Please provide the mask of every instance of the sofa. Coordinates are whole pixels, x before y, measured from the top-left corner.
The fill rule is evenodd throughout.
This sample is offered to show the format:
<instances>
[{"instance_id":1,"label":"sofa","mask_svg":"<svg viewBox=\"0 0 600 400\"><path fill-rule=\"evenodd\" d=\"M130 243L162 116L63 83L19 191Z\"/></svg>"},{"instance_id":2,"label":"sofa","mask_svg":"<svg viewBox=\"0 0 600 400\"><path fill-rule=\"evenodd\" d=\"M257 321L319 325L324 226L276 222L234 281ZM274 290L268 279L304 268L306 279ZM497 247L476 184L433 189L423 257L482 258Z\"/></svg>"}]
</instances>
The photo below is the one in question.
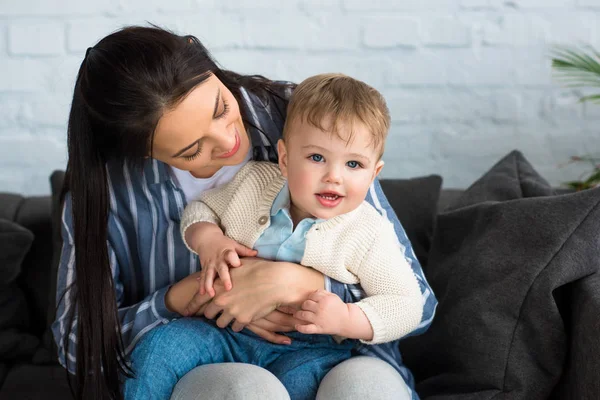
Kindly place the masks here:
<instances>
[{"instance_id":1,"label":"sofa","mask_svg":"<svg viewBox=\"0 0 600 400\"><path fill-rule=\"evenodd\" d=\"M600 276L598 272L600 248L600 192L558 193L539 176L520 152L509 153L466 190L442 189L442 177L434 175L412 179L381 180L382 187L404 226L439 302L436 315L430 328L425 334L407 338L400 343L405 362L413 371L420 397L427 399L600 399ZM49 328L54 318L56 275L60 245L60 205L58 201L64 173L56 170L50 177L52 195L28 197L10 193L0 193L0 368L0 399L71 399L65 370L56 362L56 351Z\"/></svg>"}]
</instances>

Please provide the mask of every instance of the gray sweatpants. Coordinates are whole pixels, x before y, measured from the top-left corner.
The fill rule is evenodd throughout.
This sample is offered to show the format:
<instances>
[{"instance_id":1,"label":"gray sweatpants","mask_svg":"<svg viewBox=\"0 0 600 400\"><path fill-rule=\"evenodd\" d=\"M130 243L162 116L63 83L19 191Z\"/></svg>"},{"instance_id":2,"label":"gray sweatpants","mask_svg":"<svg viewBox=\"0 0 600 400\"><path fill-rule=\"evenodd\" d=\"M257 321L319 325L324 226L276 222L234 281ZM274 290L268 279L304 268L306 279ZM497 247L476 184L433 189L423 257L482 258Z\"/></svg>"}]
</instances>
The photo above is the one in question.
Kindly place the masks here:
<instances>
[{"instance_id":1,"label":"gray sweatpants","mask_svg":"<svg viewBox=\"0 0 600 400\"><path fill-rule=\"evenodd\" d=\"M289 400L290 398L285 388L275 376L265 369L250 364L232 363L220 363L200 366L191 371L180 380L172 393L171 400L212 400L216 399L231 400L243 399L248 400ZM358 356L342 362L331 370L322 381L317 394L317 400L350 400L354 399L369 400L410 399L406 385L395 369L385 362L376 358L364 356Z\"/></svg>"}]
</instances>

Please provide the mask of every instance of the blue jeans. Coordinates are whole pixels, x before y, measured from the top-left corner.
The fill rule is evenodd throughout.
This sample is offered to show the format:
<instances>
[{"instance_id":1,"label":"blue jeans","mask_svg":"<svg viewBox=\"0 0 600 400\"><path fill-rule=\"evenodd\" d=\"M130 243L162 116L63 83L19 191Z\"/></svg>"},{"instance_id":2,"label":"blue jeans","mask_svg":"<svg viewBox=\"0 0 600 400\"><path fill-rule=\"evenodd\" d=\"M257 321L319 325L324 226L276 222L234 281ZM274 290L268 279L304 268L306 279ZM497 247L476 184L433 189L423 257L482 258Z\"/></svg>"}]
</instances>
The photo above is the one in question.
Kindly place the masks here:
<instances>
[{"instance_id":1,"label":"blue jeans","mask_svg":"<svg viewBox=\"0 0 600 400\"><path fill-rule=\"evenodd\" d=\"M126 380L124 386L124 395L126 400L149 399L168 399L179 379L196 367L201 365L228 362L250 363L267 369L281 381L293 400L314 399L322 379L334 366L351 357L352 341L337 344L329 335L305 335L297 333L288 334L292 340L291 345L280 345L267 342L248 330L237 333L228 328L222 329L216 326L212 321L196 318L182 318L153 329L146 333L136 345L131 355L131 360L135 378Z\"/></svg>"}]
</instances>

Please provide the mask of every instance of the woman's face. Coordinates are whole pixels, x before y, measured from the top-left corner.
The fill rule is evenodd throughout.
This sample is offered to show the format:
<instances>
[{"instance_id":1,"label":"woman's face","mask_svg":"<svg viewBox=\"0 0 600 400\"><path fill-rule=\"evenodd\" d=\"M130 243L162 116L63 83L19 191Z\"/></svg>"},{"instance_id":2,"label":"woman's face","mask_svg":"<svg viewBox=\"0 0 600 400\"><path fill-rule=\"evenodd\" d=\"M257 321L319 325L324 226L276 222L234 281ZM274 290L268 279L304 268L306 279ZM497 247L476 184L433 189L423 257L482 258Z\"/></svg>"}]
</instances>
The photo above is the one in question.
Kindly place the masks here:
<instances>
[{"instance_id":1,"label":"woman's face","mask_svg":"<svg viewBox=\"0 0 600 400\"><path fill-rule=\"evenodd\" d=\"M232 94L216 76L212 75L194 89L178 104L164 113L158 123L154 136L152 157L179 169L190 171L195 177L202 178L210 177L223 166L241 164L249 150L250 142L241 117L238 103Z\"/></svg>"}]
</instances>

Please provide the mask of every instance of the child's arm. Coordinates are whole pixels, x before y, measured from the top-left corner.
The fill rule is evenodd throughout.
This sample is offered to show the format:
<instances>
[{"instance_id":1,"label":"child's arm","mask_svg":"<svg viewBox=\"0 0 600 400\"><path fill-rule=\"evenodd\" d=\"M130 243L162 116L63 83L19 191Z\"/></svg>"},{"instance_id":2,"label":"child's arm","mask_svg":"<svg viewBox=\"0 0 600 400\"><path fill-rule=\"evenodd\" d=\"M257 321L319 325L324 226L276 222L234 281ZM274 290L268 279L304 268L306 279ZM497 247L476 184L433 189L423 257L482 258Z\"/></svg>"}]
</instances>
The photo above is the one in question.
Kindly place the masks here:
<instances>
[{"instance_id":1,"label":"child's arm","mask_svg":"<svg viewBox=\"0 0 600 400\"><path fill-rule=\"evenodd\" d=\"M387 220L378 230L380 236L375 238L368 252L360 265L348 266L346 270L357 276L363 289L368 296L359 302L346 305L336 295L326 296L317 296L310 302L305 302L295 317L307 321L309 325L297 328L300 332L307 329L314 333L324 333L359 339L365 343L372 344L387 342L398 339L411 332L419 325L423 311L423 303L418 282L408 262L398 265L398 260L406 260L396 238L393 227ZM367 334L364 326L365 318L371 328L371 335ZM339 303L348 309L344 311ZM337 297L335 301L329 297Z\"/></svg>"},{"instance_id":2,"label":"child's arm","mask_svg":"<svg viewBox=\"0 0 600 400\"><path fill-rule=\"evenodd\" d=\"M189 204L184 211L182 218L181 233L185 243L190 250L199 255L201 267L200 280L200 294L209 293L212 298L215 294L213 285L216 274L221 278L226 290L231 290L232 285L228 267L238 267L242 265L239 256L256 256L256 251L248 248L225 236L218 224L219 218L213 210L203 202L197 201Z\"/></svg>"}]
</instances>

